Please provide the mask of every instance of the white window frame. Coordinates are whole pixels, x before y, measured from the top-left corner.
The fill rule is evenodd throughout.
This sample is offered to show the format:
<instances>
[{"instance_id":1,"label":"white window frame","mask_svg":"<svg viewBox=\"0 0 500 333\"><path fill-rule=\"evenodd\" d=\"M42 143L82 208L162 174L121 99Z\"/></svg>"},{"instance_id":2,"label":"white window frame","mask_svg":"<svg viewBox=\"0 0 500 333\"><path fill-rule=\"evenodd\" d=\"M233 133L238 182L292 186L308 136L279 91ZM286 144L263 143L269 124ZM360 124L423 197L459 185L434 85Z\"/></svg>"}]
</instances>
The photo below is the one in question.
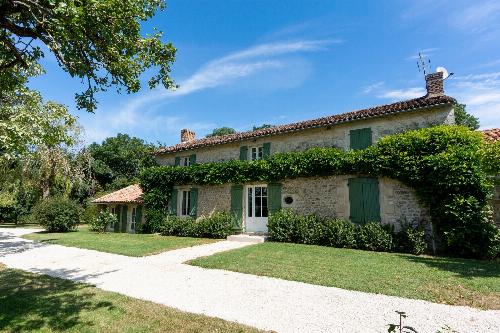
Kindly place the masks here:
<instances>
[{"instance_id":1,"label":"white window frame","mask_svg":"<svg viewBox=\"0 0 500 333\"><path fill-rule=\"evenodd\" d=\"M268 188L267 184L259 184L257 185L250 185L246 187L246 218L268 218L269 214ZM260 206L261 210L260 212L260 216L256 216L256 197L257 197L255 192L256 188L260 188L262 192L265 188L265 195L261 192L259 198L261 201ZM265 198L266 205L262 205L262 201ZM265 215L262 208L265 207Z\"/></svg>"},{"instance_id":2,"label":"white window frame","mask_svg":"<svg viewBox=\"0 0 500 333\"><path fill-rule=\"evenodd\" d=\"M178 194L179 192L178 199L178 216L182 217L186 217L190 216L191 193L190 189L179 189ZM187 200L183 200L185 199L185 194Z\"/></svg>"},{"instance_id":3,"label":"white window frame","mask_svg":"<svg viewBox=\"0 0 500 333\"><path fill-rule=\"evenodd\" d=\"M180 166L182 166L186 167L191 165L190 157L188 156L181 156L180 159Z\"/></svg>"},{"instance_id":4,"label":"white window frame","mask_svg":"<svg viewBox=\"0 0 500 333\"><path fill-rule=\"evenodd\" d=\"M261 146L253 146L249 147L249 157L248 159L252 161L264 159L264 150L263 145L259 145Z\"/></svg>"}]
</instances>

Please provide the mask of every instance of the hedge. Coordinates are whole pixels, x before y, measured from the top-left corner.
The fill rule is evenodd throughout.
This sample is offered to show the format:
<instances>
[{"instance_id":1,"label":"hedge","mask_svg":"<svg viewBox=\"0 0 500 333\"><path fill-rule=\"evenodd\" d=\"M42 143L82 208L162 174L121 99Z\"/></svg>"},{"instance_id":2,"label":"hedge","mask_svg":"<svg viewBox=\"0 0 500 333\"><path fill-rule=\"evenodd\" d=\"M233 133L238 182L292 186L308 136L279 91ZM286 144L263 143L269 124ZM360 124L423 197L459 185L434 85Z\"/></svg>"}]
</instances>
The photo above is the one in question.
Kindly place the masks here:
<instances>
[{"instance_id":1,"label":"hedge","mask_svg":"<svg viewBox=\"0 0 500 333\"><path fill-rule=\"evenodd\" d=\"M168 200L173 186L185 184L212 185L231 183L239 184L253 181L272 182L301 177L333 176L338 175L355 175L377 177L387 177L398 180L415 190L422 203L429 207L434 230L442 242L442 248L445 253L464 257L489 258L499 256L499 230L492 222L488 206L492 186L488 173L499 172L500 148L488 145L481 134L460 126L451 126L441 125L383 137L374 145L366 149L343 151L333 148L315 148L302 152L278 153L264 160L252 161L232 161L197 164L187 167L160 166L148 169L141 174L140 181L147 210L146 223L155 224L160 217L166 214Z\"/></svg>"}]
</instances>

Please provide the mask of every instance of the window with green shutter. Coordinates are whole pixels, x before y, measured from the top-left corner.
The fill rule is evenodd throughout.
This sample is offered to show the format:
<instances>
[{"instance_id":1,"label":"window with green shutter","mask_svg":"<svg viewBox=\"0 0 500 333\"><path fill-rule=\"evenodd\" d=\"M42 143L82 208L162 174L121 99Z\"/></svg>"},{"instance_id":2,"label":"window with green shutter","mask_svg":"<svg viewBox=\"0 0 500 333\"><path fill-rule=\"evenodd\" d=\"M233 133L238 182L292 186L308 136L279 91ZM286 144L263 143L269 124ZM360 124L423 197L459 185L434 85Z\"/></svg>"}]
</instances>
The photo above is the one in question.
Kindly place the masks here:
<instances>
[{"instance_id":1,"label":"window with green shutter","mask_svg":"<svg viewBox=\"0 0 500 333\"><path fill-rule=\"evenodd\" d=\"M263 143L263 158L266 159L270 157L271 143L269 142L265 142L267 143Z\"/></svg>"},{"instance_id":2,"label":"window with green shutter","mask_svg":"<svg viewBox=\"0 0 500 333\"><path fill-rule=\"evenodd\" d=\"M231 213L236 223L237 224L233 227L236 228L234 229L241 230L242 226L243 216L243 186L241 185L233 185L231 188Z\"/></svg>"},{"instance_id":3,"label":"window with green shutter","mask_svg":"<svg viewBox=\"0 0 500 333\"><path fill-rule=\"evenodd\" d=\"M136 208L136 225L140 225L142 222L142 206L140 205L139 204Z\"/></svg>"},{"instance_id":4,"label":"window with green shutter","mask_svg":"<svg viewBox=\"0 0 500 333\"><path fill-rule=\"evenodd\" d=\"M268 207L269 211L271 214L281 209L281 201L282 185L279 183L269 183L267 187L268 197Z\"/></svg>"},{"instance_id":5,"label":"window with green shutter","mask_svg":"<svg viewBox=\"0 0 500 333\"><path fill-rule=\"evenodd\" d=\"M197 213L198 193L198 188L191 188L190 191L190 195L189 206L190 204L189 211L189 215L192 217L196 218L197 217Z\"/></svg>"},{"instance_id":6,"label":"window with green shutter","mask_svg":"<svg viewBox=\"0 0 500 333\"><path fill-rule=\"evenodd\" d=\"M379 186L378 179L372 178L352 178L348 180L349 192L350 215L350 219L353 223L364 224L370 222L380 222Z\"/></svg>"},{"instance_id":7,"label":"window with green shutter","mask_svg":"<svg viewBox=\"0 0 500 333\"><path fill-rule=\"evenodd\" d=\"M248 146L241 146L240 149L240 154L239 159L242 161L246 161L248 156Z\"/></svg>"},{"instance_id":8,"label":"window with green shutter","mask_svg":"<svg viewBox=\"0 0 500 333\"><path fill-rule=\"evenodd\" d=\"M122 207L121 220L121 227L120 231L123 232L127 232L127 227L128 211L128 207L127 205L123 205Z\"/></svg>"},{"instance_id":9,"label":"window with green shutter","mask_svg":"<svg viewBox=\"0 0 500 333\"><path fill-rule=\"evenodd\" d=\"M119 232L120 231L121 215L121 205L117 205L113 208L115 209L115 213L116 217L117 217L116 222L114 225L114 230L115 232Z\"/></svg>"},{"instance_id":10,"label":"window with green shutter","mask_svg":"<svg viewBox=\"0 0 500 333\"><path fill-rule=\"evenodd\" d=\"M180 164L180 158L181 160L180 156L176 156L175 159L174 165L177 166L181 165Z\"/></svg>"},{"instance_id":11,"label":"window with green shutter","mask_svg":"<svg viewBox=\"0 0 500 333\"><path fill-rule=\"evenodd\" d=\"M169 201L169 214L173 215L177 215L177 202L178 190L176 189L172 189L171 195Z\"/></svg>"},{"instance_id":12,"label":"window with green shutter","mask_svg":"<svg viewBox=\"0 0 500 333\"><path fill-rule=\"evenodd\" d=\"M359 150L364 149L372 145L372 133L371 128L364 128L360 129L352 130L350 132L350 149L355 150Z\"/></svg>"},{"instance_id":13,"label":"window with green shutter","mask_svg":"<svg viewBox=\"0 0 500 333\"><path fill-rule=\"evenodd\" d=\"M191 154L189 157L189 165L193 165L196 164L196 154Z\"/></svg>"}]
</instances>

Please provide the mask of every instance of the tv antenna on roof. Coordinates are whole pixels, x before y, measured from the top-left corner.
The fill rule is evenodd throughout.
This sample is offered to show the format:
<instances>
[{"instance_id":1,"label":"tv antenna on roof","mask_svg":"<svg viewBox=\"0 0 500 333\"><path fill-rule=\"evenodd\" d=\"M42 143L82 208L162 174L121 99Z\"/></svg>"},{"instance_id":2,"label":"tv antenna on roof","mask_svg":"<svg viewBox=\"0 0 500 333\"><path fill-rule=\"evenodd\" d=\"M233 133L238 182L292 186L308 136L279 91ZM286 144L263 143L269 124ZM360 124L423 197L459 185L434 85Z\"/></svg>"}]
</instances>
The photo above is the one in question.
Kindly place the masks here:
<instances>
[{"instance_id":1,"label":"tv antenna on roof","mask_svg":"<svg viewBox=\"0 0 500 333\"><path fill-rule=\"evenodd\" d=\"M430 59L426 59L425 56L426 55L423 55L420 51L418 55L417 66L420 72L424 72L424 78L427 74L431 65L431 63Z\"/></svg>"}]
</instances>

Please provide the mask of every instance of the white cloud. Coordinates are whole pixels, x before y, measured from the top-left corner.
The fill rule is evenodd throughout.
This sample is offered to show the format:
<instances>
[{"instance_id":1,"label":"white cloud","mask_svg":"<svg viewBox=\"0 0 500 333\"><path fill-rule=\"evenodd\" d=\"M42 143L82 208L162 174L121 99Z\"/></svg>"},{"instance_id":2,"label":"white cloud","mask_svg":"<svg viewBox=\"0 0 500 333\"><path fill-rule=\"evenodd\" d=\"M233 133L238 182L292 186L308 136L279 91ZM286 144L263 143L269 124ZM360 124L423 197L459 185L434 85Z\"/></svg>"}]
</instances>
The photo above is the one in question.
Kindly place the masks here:
<instances>
[{"instance_id":1,"label":"white cloud","mask_svg":"<svg viewBox=\"0 0 500 333\"><path fill-rule=\"evenodd\" d=\"M500 128L500 72L490 72L492 73L473 74L459 77L455 77L449 81L449 94L456 98L459 102L467 105L467 111L479 118L482 128Z\"/></svg>"},{"instance_id":2,"label":"white cloud","mask_svg":"<svg viewBox=\"0 0 500 333\"><path fill-rule=\"evenodd\" d=\"M474 1L474 3L462 9L457 10L454 15L450 19L450 23L461 29L466 29L472 32L479 33L485 31L492 24L494 24L500 13L500 2L494 1L478 2Z\"/></svg>"},{"instance_id":3,"label":"white cloud","mask_svg":"<svg viewBox=\"0 0 500 333\"><path fill-rule=\"evenodd\" d=\"M195 130L205 130L216 125L212 123L208 124L188 122L178 117L161 115L151 110L151 106L171 98L179 98L201 90L213 88L230 83L237 79L250 76L259 72L274 70L300 70L292 66L298 62L291 62L279 57L286 55L323 50L332 43L340 43L340 40L300 40L268 43L261 44L226 55L208 62L186 79L179 82L180 87L174 91L158 88L143 94L130 98L116 109L103 112L97 112L92 118L85 122L87 141L100 141L104 138L120 131L125 132L140 128L146 128L151 132L161 133L160 137L165 137L166 132L173 134L178 132L180 128L185 127ZM304 75L297 75L298 78L305 79ZM307 67L307 63L302 64Z\"/></svg>"},{"instance_id":4,"label":"white cloud","mask_svg":"<svg viewBox=\"0 0 500 333\"><path fill-rule=\"evenodd\" d=\"M376 97L380 98L389 99L395 101L415 98L420 97L425 95L426 93L425 89L420 87L411 87L411 88L395 90L389 90L382 92Z\"/></svg>"},{"instance_id":5,"label":"white cloud","mask_svg":"<svg viewBox=\"0 0 500 333\"><path fill-rule=\"evenodd\" d=\"M380 81L375 83L374 83L367 86L363 89L363 93L368 94L366 93L371 93L371 92L379 90L384 86L385 82L384 81Z\"/></svg>"}]
</instances>

